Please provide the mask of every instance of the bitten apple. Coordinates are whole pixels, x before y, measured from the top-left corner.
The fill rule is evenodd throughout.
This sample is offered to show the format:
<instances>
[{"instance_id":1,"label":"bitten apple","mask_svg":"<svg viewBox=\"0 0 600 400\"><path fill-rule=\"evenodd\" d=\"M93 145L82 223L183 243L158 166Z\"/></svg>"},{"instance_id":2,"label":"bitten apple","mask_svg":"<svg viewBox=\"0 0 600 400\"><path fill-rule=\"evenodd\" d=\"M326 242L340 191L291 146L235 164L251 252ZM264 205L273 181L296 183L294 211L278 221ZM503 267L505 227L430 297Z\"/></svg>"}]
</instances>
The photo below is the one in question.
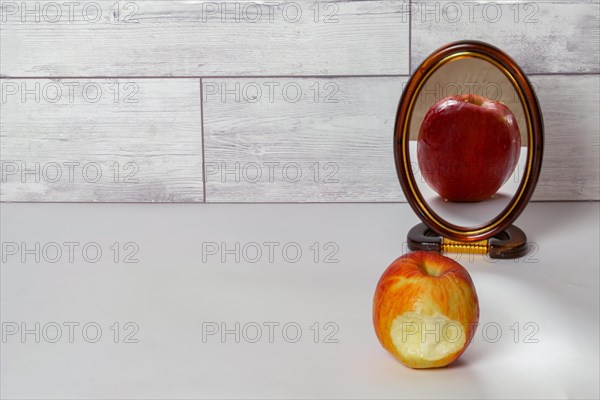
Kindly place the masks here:
<instances>
[{"instance_id":1,"label":"bitten apple","mask_svg":"<svg viewBox=\"0 0 600 400\"><path fill-rule=\"evenodd\" d=\"M467 270L455 261L436 252L424 252L420 251L406 254L395 260L382 275L377 286L373 303L373 322L378 339L385 349L404 364L412 368L426 368L443 367L454 361L465 351L474 335L479 317L479 308L477 294L471 278Z\"/></svg>"},{"instance_id":2,"label":"bitten apple","mask_svg":"<svg viewBox=\"0 0 600 400\"><path fill-rule=\"evenodd\" d=\"M421 173L428 185L443 198L450 201L463 202L481 201L491 198L509 178L515 169L520 155L521 139L520 131L514 113L503 103L472 94L465 94L444 98L432 106L426 114L420 129L417 144L417 158Z\"/></svg>"}]
</instances>

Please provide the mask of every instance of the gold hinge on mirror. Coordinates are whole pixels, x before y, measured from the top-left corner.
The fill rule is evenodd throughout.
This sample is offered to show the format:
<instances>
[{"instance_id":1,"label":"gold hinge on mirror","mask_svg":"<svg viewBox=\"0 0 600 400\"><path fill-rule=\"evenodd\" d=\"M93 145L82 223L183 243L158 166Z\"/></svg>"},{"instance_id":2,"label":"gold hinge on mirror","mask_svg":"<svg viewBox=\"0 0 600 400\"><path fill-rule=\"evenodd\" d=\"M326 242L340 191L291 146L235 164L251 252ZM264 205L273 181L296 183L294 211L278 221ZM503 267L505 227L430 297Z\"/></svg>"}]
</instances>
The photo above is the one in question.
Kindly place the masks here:
<instances>
[{"instance_id":1,"label":"gold hinge on mirror","mask_svg":"<svg viewBox=\"0 0 600 400\"><path fill-rule=\"evenodd\" d=\"M528 249L527 238L523 231L513 225L497 235L485 240L470 242L452 240L441 236L429 228L423 222L414 226L409 232L407 236L407 242L409 250L414 251L435 251L445 253L488 254L491 258L506 259L512 259L521 257L527 253Z\"/></svg>"},{"instance_id":2,"label":"gold hinge on mirror","mask_svg":"<svg viewBox=\"0 0 600 400\"><path fill-rule=\"evenodd\" d=\"M441 245L443 253L458 253L481 254L487 254L489 250L488 240L485 240L473 242L461 242L452 240L444 237Z\"/></svg>"}]
</instances>

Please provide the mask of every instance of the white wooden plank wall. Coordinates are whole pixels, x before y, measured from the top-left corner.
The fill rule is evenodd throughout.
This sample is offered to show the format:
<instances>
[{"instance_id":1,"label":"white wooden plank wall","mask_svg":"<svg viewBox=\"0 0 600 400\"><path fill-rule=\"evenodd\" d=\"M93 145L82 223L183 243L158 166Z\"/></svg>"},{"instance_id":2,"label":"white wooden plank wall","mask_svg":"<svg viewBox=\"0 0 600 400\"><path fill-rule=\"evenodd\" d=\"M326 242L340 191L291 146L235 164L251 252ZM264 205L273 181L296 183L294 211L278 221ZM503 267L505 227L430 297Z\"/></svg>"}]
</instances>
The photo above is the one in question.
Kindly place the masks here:
<instances>
[{"instance_id":1,"label":"white wooden plank wall","mask_svg":"<svg viewBox=\"0 0 600 400\"><path fill-rule=\"evenodd\" d=\"M599 200L600 116L599 1L477 2L331 1L327 2L301 1L279 3L180 1L83 1L69 7L67 2L1 0L0 5L0 156L2 179L0 191L1 201L148 202L371 202L404 201L393 167L392 138L396 107L408 75L433 49L457 39L479 39L495 44L511 54L529 74L542 104L546 129L544 166L534 200Z\"/></svg>"},{"instance_id":2,"label":"white wooden plank wall","mask_svg":"<svg viewBox=\"0 0 600 400\"><path fill-rule=\"evenodd\" d=\"M598 0L562 0L522 1L505 0L491 2L413 1L412 10L412 43L411 72L435 49L449 42L466 38L488 42L505 50L528 74L553 73L599 73L599 35L600 25Z\"/></svg>"},{"instance_id":3,"label":"white wooden plank wall","mask_svg":"<svg viewBox=\"0 0 600 400\"><path fill-rule=\"evenodd\" d=\"M194 202L203 200L202 169L202 145L199 79L186 79L102 80L5 80L0 125L1 132L2 184L0 193L4 201L37 201Z\"/></svg>"},{"instance_id":4,"label":"white wooden plank wall","mask_svg":"<svg viewBox=\"0 0 600 400\"><path fill-rule=\"evenodd\" d=\"M26 1L32 14L25 13L20 1L2 0L6 21L3 25L1 50L3 54L2 75L30 77L45 76L158 76L165 77L192 76L305 75L408 74L408 17L402 13L402 3L396 0L378 1L327 1L303 0L263 2L248 1L114 0L81 0L78 7L62 7L62 18L57 19L53 1ZM36 24L36 5L42 15Z\"/></svg>"}]
</instances>

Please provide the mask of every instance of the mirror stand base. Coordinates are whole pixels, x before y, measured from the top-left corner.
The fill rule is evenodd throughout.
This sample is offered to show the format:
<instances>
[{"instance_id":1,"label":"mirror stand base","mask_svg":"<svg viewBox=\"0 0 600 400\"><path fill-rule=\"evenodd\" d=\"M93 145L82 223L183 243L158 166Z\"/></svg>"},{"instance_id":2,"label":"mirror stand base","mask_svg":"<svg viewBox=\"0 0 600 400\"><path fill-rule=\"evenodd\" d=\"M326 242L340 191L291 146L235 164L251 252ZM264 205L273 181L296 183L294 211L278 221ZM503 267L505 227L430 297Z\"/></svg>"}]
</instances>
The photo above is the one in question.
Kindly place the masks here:
<instances>
[{"instance_id":1,"label":"mirror stand base","mask_svg":"<svg viewBox=\"0 0 600 400\"><path fill-rule=\"evenodd\" d=\"M423 222L414 226L409 232L407 236L407 242L409 250L436 251L442 253L462 253L485 254L492 258L501 259L512 259L524 256L528 250L527 238L524 232L516 226L511 225L506 229L498 234L486 240L471 242L457 241L443 237L428 227Z\"/></svg>"}]
</instances>

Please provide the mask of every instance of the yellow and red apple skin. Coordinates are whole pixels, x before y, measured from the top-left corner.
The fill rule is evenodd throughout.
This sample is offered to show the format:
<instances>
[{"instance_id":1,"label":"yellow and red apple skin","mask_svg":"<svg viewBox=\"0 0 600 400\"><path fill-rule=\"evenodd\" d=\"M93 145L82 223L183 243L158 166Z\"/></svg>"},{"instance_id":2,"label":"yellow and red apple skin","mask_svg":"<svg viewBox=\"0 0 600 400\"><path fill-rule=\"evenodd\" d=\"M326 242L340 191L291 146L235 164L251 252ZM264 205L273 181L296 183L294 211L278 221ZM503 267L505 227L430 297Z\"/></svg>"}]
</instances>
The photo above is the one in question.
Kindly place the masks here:
<instances>
[{"instance_id":1,"label":"yellow and red apple skin","mask_svg":"<svg viewBox=\"0 0 600 400\"><path fill-rule=\"evenodd\" d=\"M479 318L478 298L471 277L465 268L455 261L436 252L417 251L401 256L392 263L382 275L377 286L373 303L373 319L375 331L380 342L385 349L404 364L412 368L433 368L446 366L460 357L473 338ZM394 345L390 332L394 319L406 313L415 313L427 317L442 315L450 320L455 321L463 328L465 337L464 346L438 360L429 360L403 356Z\"/></svg>"}]
</instances>

